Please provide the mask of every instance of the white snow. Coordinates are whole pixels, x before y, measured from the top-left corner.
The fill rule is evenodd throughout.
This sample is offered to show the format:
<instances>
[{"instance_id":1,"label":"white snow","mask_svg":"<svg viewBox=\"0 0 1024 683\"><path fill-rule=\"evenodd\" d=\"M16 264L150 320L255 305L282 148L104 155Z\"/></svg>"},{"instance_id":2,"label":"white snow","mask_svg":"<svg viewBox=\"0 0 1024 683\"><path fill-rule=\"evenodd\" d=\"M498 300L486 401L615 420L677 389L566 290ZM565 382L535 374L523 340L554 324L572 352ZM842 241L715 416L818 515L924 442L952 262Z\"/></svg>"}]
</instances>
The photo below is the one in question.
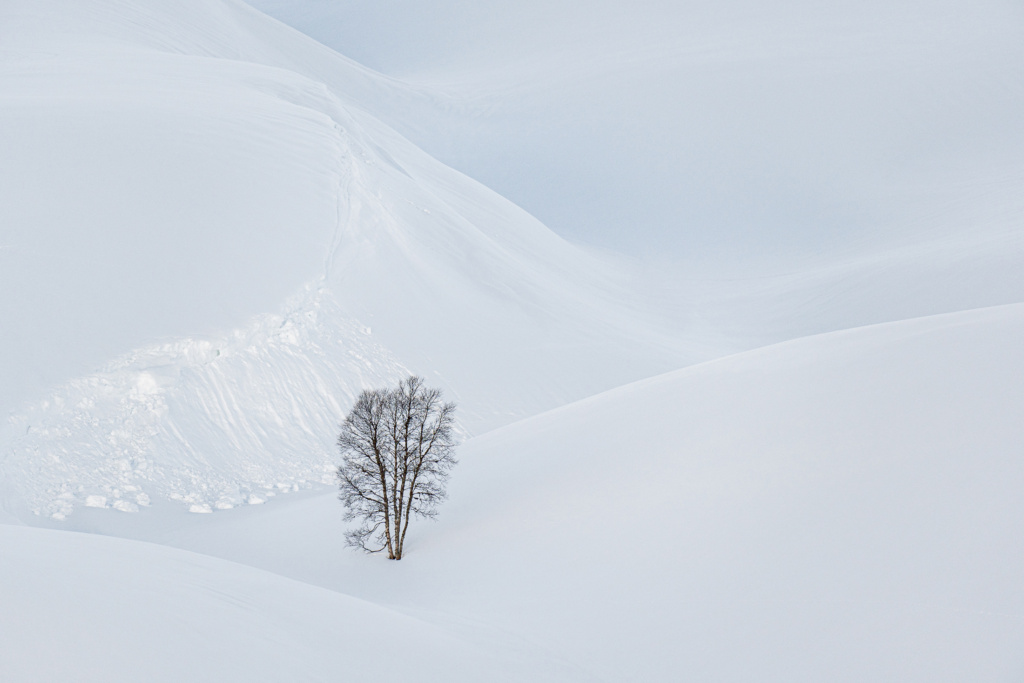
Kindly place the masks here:
<instances>
[{"instance_id":1,"label":"white snow","mask_svg":"<svg viewBox=\"0 0 1024 683\"><path fill-rule=\"evenodd\" d=\"M4 193L0 313L5 322L0 408L8 417L1 436L6 504L42 516L67 516L89 495L112 497L112 489L135 486L148 495L199 507L241 502L266 484L329 481L334 430L357 391L413 371L434 376L460 404L464 428L476 432L682 363L696 352L648 314L632 310L635 297L615 265L570 246L516 206L430 158L363 111L390 103L402 89L235 1L195 0L184 3L19 0L0 7L3 27L0 180Z\"/></svg>"},{"instance_id":2,"label":"white snow","mask_svg":"<svg viewBox=\"0 0 1024 683\"><path fill-rule=\"evenodd\" d=\"M487 641L487 636L432 624L341 594L222 560L155 545L99 536L0 525L0 541L5 549L0 574L5 589L0 595L0 676L6 681L140 681L351 680L397 681L562 680L569 667L539 648L514 648ZM397 643L405 656L393 656Z\"/></svg>"},{"instance_id":3,"label":"white snow","mask_svg":"<svg viewBox=\"0 0 1024 683\"><path fill-rule=\"evenodd\" d=\"M435 92L436 107L383 107L377 114L434 155L520 204L563 236L640 257L648 288L661 287L687 334L715 334L719 344L738 350L818 332L1024 300L1024 95L1024 16L1015 0L817 2L813 0L727 0L687 2L660 0L517 0L345 3L328 0L249 0L252 4L367 65Z\"/></svg>"},{"instance_id":4,"label":"white snow","mask_svg":"<svg viewBox=\"0 0 1024 683\"><path fill-rule=\"evenodd\" d=\"M0 5L0 578L0 680L849 681L1008 681L1024 676L1024 545L1020 542L1024 505L1024 231L1021 220L1021 14L1011 2L820 6L797 1L702 3L401 3L358 7L312 0L261 0L256 4L391 74L375 73L237 0L7 0ZM348 551L333 483L336 427L359 390L419 372L457 401L465 441L439 521L416 523L401 563ZM575 246L478 180L501 187L568 233L632 256Z\"/></svg>"},{"instance_id":5,"label":"white snow","mask_svg":"<svg viewBox=\"0 0 1024 683\"><path fill-rule=\"evenodd\" d=\"M1024 304L873 326L798 340L691 367L617 389L474 438L463 446L447 503L437 523L417 523L410 535L408 556L397 564L344 549L339 505L333 492L311 493L190 523L175 515L140 516L76 515L63 525L141 538L231 560L402 611L434 624L473 624L503 635L499 641L537 644L575 667L560 680L788 680L1011 681L1023 673L1024 547L1019 541L1024 463L1019 456L1024 437Z\"/></svg>"}]
</instances>

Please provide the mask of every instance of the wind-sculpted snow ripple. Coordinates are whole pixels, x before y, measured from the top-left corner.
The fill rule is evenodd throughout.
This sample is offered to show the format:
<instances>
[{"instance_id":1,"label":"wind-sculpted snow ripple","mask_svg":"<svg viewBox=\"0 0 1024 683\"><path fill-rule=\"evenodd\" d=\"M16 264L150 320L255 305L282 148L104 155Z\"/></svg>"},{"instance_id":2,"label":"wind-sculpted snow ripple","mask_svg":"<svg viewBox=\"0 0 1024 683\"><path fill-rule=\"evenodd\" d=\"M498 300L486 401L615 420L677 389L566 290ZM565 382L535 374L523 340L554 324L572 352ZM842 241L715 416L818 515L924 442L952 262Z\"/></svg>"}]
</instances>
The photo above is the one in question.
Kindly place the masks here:
<instances>
[{"instance_id":1,"label":"wind-sculpted snow ripple","mask_svg":"<svg viewBox=\"0 0 1024 683\"><path fill-rule=\"evenodd\" d=\"M2 466L8 504L15 510L64 520L79 505L133 512L157 499L174 500L196 513L262 502L279 492L297 490L332 481L335 432L348 404L363 387L393 380L406 372L387 350L372 341L371 329L334 311L331 295L311 288L287 313L261 315L244 328L218 339L185 339L144 348L120 358L98 372L63 384L47 398L10 418L11 449Z\"/></svg>"}]
</instances>

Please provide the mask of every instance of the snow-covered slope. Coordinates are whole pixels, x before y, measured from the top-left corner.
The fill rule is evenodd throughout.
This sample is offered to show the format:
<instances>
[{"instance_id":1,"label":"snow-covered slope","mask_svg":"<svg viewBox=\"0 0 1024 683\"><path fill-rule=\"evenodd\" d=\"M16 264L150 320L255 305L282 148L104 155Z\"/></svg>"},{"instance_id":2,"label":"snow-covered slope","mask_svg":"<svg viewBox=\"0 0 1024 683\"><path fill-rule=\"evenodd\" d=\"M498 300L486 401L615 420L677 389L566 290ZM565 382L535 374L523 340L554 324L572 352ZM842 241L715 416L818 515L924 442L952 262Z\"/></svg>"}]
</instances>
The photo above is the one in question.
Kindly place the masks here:
<instances>
[{"instance_id":1,"label":"snow-covered slope","mask_svg":"<svg viewBox=\"0 0 1024 683\"><path fill-rule=\"evenodd\" d=\"M10 682L95 681L328 681L554 681L565 680L566 666L540 649L512 648L463 635L348 596L233 563L155 545L95 536L0 525L0 542L5 550L0 565L0 640L0 679Z\"/></svg>"},{"instance_id":2,"label":"snow-covered slope","mask_svg":"<svg viewBox=\"0 0 1024 683\"><path fill-rule=\"evenodd\" d=\"M681 65L711 64L689 110L698 138L683 198L726 187L702 204L773 213L769 221L814 257L797 268L764 244L725 229L715 237L761 253L778 270L718 273L714 263L671 280L649 273L636 283L613 264L567 243L509 202L428 156L385 124L415 132L485 110L531 88L497 81L489 100L458 99L375 74L235 0L8 0L0 5L0 394L0 680L276 679L432 680L1013 681L1024 675L1024 546L1020 543L1024 478L1024 304L1019 303L802 338L598 392L720 351L822 329L1022 298L1018 129L1001 116L1021 92L1012 78L993 97L987 81L955 92L986 95L946 110L905 147L895 144L929 96L893 109L906 126L847 129L866 109L844 107L874 80L829 80L849 64L885 65L868 58L889 34L855 34L825 72L781 31L767 45L713 32L743 0L690 27ZM335 428L356 391L411 371L422 373L459 401L469 433L438 524L416 524L400 564L344 549L342 508L329 488ZM591 167L621 178L631 202L645 202L643 164L658 168L665 158L587 144L565 172ZM668 20L649 51L609 50L604 63L575 59L544 86L552 93L578 75L601 85L607 68L659 62L678 36ZM803 228L841 229L844 215L858 225L896 225L894 240L820 258ZM981 71L1002 55L1015 75L1014 13L992 0L968 44L996 25ZM943 129L986 103L999 103L993 137L960 137L947 151L920 155ZM758 84L721 104L753 104L796 73L785 107L702 107L722 85ZM959 9L927 26L922 72L935 76L935 38L961 14ZM638 126L643 151L688 149ZM751 110L785 124L782 136L761 135ZM789 121L785 112L822 94L830 102ZM681 306L671 324L655 316L660 297ZM893 177L914 201L883 202ZM534 76L558 50L522 60ZM754 184L718 183L740 165ZM552 142L551 130L501 145ZM898 36L919 15L898 7ZM579 4L553 4L570 20ZM799 0L778 21L803 15ZM808 75L830 83L805 91ZM769 4L757 19L777 25ZM665 172L661 187L685 187ZM735 137L731 123L755 121Z\"/></svg>"},{"instance_id":3,"label":"snow-covered slope","mask_svg":"<svg viewBox=\"0 0 1024 683\"><path fill-rule=\"evenodd\" d=\"M235 0L137 1L13 0L0 6L0 184L4 189L0 206L0 402L5 504L21 512L63 516L82 503L131 510L158 497L171 497L199 511L263 499L265 490L290 489L325 479L336 426L357 390L414 371L442 385L460 405L464 426L473 433L682 363L692 356L678 340L659 332L660 323L630 309L638 297L615 267L568 244L513 204L435 161L365 112L415 106L425 95L367 70Z\"/></svg>"},{"instance_id":4,"label":"snow-covered slope","mask_svg":"<svg viewBox=\"0 0 1024 683\"><path fill-rule=\"evenodd\" d=\"M1024 11L1016 0L819 2L815 0L601 0L511 0L366 3L340 0L248 0L253 4L366 65L449 94L433 117L394 110L381 114L425 149L525 207L562 236L641 256L645 272L664 270L666 300L675 301L680 317L703 324L735 350L824 331L1024 300Z\"/></svg>"},{"instance_id":5,"label":"snow-covered slope","mask_svg":"<svg viewBox=\"0 0 1024 683\"><path fill-rule=\"evenodd\" d=\"M258 566L429 618L469 619L546 646L604 681L1013 681L1023 675L1024 547L1020 541L1024 479L1024 305L1015 305L874 326L794 341L692 367L611 391L474 438L463 447L448 503L437 523L415 526L397 584L389 563L342 548L339 503L331 496L303 497L198 520L195 524L112 529L112 515L79 516L76 524L144 537Z\"/></svg>"}]
</instances>

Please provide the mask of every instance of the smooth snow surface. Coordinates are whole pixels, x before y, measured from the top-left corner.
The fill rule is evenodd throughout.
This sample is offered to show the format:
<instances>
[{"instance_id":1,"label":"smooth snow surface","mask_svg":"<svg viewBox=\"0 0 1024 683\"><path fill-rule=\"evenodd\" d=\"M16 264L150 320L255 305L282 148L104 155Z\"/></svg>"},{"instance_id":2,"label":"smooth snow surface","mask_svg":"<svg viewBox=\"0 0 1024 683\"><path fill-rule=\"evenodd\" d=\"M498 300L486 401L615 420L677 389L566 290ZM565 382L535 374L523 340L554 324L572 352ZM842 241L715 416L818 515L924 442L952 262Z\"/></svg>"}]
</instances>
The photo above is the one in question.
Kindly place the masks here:
<instances>
[{"instance_id":1,"label":"smooth snow surface","mask_svg":"<svg viewBox=\"0 0 1024 683\"><path fill-rule=\"evenodd\" d=\"M208 518L112 515L99 510L74 517L79 528L144 538L241 562L388 606L440 625L473 625L556 652L580 670L562 680L651 681L1014 681L1024 674L1024 546L1021 542L1024 426L1024 304L857 329L786 343L692 367L614 390L474 438L465 445L439 522L414 526L406 558L399 563L352 553L342 546L340 506L332 494L301 496Z\"/></svg>"},{"instance_id":2,"label":"smooth snow surface","mask_svg":"<svg viewBox=\"0 0 1024 683\"><path fill-rule=\"evenodd\" d=\"M379 114L429 152L515 201L564 237L640 256L648 276L661 270L665 294L689 328L708 326L735 350L824 331L1024 300L1024 9L1018 0L871 0L828 2L809 0L493 0L481 1L249 0L258 7L360 62L438 93L431 114L398 107Z\"/></svg>"},{"instance_id":3,"label":"smooth snow surface","mask_svg":"<svg viewBox=\"0 0 1024 683\"><path fill-rule=\"evenodd\" d=\"M257 4L389 75L376 73L238 0L3 0L0 12L0 681L352 680L357 681L1020 681L1024 675L1024 359L1023 16L1010 0L924 3L691 2L337 3L320 0L259 0ZM416 372L457 401L465 443L437 524L416 523L401 563L344 549L342 510L331 484L337 426L359 391ZM589 243L622 250L636 263L563 240L609 234ZM477 180L495 185L559 228L562 236Z\"/></svg>"},{"instance_id":4,"label":"smooth snow surface","mask_svg":"<svg viewBox=\"0 0 1024 683\"><path fill-rule=\"evenodd\" d=\"M471 642L443 628L334 592L240 565L160 546L90 535L0 525L0 543L5 548L0 565L0 582L5 588L0 598L0 677L5 681L96 681L397 681L564 680L564 664L536 656L524 665L522 654L489 643Z\"/></svg>"},{"instance_id":5,"label":"smooth snow surface","mask_svg":"<svg viewBox=\"0 0 1024 683\"><path fill-rule=\"evenodd\" d=\"M216 0L122 2L17 0L0 6L0 187L0 319L0 409L6 417L0 436L8 507L60 519L82 504L130 510L162 496L199 512L263 498L266 489L290 489L329 479L334 432L357 391L415 371L440 384L460 404L463 427L474 433L683 363L697 356L644 307L618 267L569 245L521 210L477 183L439 164L365 112L415 101L420 95L351 62L239 2Z\"/></svg>"}]
</instances>

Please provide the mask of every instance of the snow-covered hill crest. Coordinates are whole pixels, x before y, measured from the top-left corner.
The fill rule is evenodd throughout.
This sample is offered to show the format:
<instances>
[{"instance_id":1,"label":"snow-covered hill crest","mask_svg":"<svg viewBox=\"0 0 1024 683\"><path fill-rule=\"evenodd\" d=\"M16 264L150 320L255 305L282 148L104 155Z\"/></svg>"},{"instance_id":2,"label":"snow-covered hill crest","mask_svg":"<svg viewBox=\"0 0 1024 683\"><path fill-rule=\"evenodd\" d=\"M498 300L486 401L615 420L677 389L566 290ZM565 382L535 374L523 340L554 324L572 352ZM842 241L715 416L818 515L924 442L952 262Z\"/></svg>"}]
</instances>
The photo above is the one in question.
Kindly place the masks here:
<instances>
[{"instance_id":1,"label":"snow-covered hill crest","mask_svg":"<svg viewBox=\"0 0 1024 683\"><path fill-rule=\"evenodd\" d=\"M412 103L424 94L371 72L235 0L75 2L17 0L0 8L4 39L0 45L0 181L6 189L0 209L0 315L3 319L0 407L8 422L1 447L12 508L62 517L80 503L129 510L156 497L170 497L199 512L261 499L267 487L289 488L323 480L336 426L354 392L407 371L426 375L460 403L464 427L478 432L630 380L675 367L691 356L656 320L633 310L636 296L614 265L565 242L519 208L425 154L367 112Z\"/></svg>"}]
</instances>

